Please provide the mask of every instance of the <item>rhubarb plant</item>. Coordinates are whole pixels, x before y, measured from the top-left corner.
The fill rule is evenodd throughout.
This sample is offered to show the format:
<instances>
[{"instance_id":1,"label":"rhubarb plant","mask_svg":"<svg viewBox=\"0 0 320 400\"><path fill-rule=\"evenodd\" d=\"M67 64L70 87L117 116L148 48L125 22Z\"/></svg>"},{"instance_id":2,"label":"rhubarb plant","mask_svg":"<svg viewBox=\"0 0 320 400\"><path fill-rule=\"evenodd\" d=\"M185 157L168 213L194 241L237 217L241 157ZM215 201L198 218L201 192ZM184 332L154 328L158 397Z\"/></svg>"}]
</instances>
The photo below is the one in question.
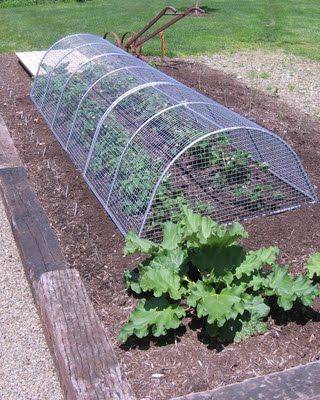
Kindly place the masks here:
<instances>
[{"instance_id":1,"label":"rhubarb plant","mask_svg":"<svg viewBox=\"0 0 320 400\"><path fill-rule=\"evenodd\" d=\"M140 237L131 231L126 237L125 255L137 253L145 254L146 258L135 270L125 272L126 288L139 295L140 300L127 321L120 331L119 338L123 342L133 335L141 338L150 334L156 337L167 334L168 330L178 328L188 318L197 318L202 321L208 334L223 342L230 341L240 341L252 335L261 334L267 331L267 319L270 313L271 298L276 299L278 306L286 311L291 309L294 303L298 300L306 306L311 305L315 298L320 295L320 290L313 275L320 276L320 253L313 255L308 261L306 266L307 274L293 277L289 274L288 267L279 265L277 261L279 249L275 247L263 248L247 251L238 242L248 236L242 225L236 222L227 227L221 226L208 217L198 215L185 206L177 223L168 221L163 224L163 238L160 244Z\"/></svg>"}]
</instances>

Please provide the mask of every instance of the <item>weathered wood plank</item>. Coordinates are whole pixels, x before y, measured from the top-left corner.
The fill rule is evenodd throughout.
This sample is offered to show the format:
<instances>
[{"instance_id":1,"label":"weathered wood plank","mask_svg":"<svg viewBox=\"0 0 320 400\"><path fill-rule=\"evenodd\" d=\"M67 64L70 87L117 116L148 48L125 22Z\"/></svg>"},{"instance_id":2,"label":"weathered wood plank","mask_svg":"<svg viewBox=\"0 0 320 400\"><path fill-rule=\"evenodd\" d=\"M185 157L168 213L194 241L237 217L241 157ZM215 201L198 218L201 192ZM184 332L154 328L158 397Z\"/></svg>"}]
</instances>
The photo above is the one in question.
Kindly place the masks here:
<instances>
[{"instance_id":1,"label":"weathered wood plank","mask_svg":"<svg viewBox=\"0 0 320 400\"><path fill-rule=\"evenodd\" d=\"M258 400L262 399L275 400L317 400L320 396L320 362L319 361L296 367L283 371L246 380L242 382L219 388L211 391L196 393L192 393L188 395L179 397L171 400Z\"/></svg>"},{"instance_id":2,"label":"weathered wood plank","mask_svg":"<svg viewBox=\"0 0 320 400\"><path fill-rule=\"evenodd\" d=\"M61 252L58 241L41 206L29 184L26 171L23 167L3 120L0 115L0 186L7 212L20 253L22 261L34 295L46 333L47 339L55 360L61 382L68 400L136 400L127 381L121 374L120 368L111 345L91 303L85 288L77 271L67 269L66 264Z\"/></svg>"},{"instance_id":3,"label":"weathered wood plank","mask_svg":"<svg viewBox=\"0 0 320 400\"><path fill-rule=\"evenodd\" d=\"M134 398L129 385L122 375L111 345L103 328L93 308L78 272L73 269L63 271L54 271L42 275L38 283L36 294L46 332L50 339L53 352L57 361L61 380L68 400L108 399L113 400L133 400Z\"/></svg>"},{"instance_id":4,"label":"weathered wood plank","mask_svg":"<svg viewBox=\"0 0 320 400\"><path fill-rule=\"evenodd\" d=\"M12 140L10 136L4 121L0 114L0 169L12 167L17 167L22 166L20 159Z\"/></svg>"},{"instance_id":5,"label":"weathered wood plank","mask_svg":"<svg viewBox=\"0 0 320 400\"><path fill-rule=\"evenodd\" d=\"M54 270L67 268L59 246L58 241L51 228L48 220L28 182L26 171L23 167L0 169L0 186L4 199L7 212L26 272L30 279L33 287L40 277L42 273Z\"/></svg>"},{"instance_id":6,"label":"weathered wood plank","mask_svg":"<svg viewBox=\"0 0 320 400\"><path fill-rule=\"evenodd\" d=\"M19 61L23 67L28 73L31 76L35 76L37 73L39 65L42 59L46 52L47 51L33 51L29 52L16 52L17 58L18 56Z\"/></svg>"}]
</instances>

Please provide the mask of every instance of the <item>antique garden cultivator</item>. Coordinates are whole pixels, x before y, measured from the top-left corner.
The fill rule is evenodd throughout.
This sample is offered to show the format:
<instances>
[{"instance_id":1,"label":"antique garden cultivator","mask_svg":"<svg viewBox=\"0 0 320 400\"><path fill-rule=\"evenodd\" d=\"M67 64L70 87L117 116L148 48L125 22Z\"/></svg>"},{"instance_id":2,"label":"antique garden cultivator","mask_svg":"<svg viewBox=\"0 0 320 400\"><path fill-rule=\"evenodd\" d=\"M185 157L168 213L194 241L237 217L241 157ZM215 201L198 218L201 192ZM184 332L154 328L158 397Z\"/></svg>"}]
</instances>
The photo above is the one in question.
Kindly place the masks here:
<instances>
[{"instance_id":1,"label":"antique garden cultivator","mask_svg":"<svg viewBox=\"0 0 320 400\"><path fill-rule=\"evenodd\" d=\"M122 48L131 53L138 56L141 54L141 49L144 43L145 43L152 38L161 33L174 24L185 17L192 14L199 15L205 13L202 9L197 6L194 6L189 8L183 12L179 12L173 7L169 6L164 8L148 23L138 32L130 35L129 31L120 36L115 32L106 32L104 35L104 39L111 35L115 38L118 47ZM164 24L159 27L152 32L147 33L163 16L172 16L172 18Z\"/></svg>"}]
</instances>

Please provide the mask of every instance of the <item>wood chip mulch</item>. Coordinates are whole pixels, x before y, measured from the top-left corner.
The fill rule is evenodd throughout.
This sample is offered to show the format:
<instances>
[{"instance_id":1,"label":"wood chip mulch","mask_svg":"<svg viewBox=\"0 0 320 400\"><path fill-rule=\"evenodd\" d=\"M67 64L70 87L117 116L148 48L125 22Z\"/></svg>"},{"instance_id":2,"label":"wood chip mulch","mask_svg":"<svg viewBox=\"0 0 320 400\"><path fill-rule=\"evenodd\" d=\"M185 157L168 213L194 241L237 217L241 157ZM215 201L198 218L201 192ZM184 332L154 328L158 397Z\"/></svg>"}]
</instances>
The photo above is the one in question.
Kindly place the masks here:
<instances>
[{"instance_id":1,"label":"wood chip mulch","mask_svg":"<svg viewBox=\"0 0 320 400\"><path fill-rule=\"evenodd\" d=\"M84 183L81 177L56 140L28 97L31 82L14 55L1 55L0 88L0 110L28 172L30 181L56 233L68 265L79 270L97 312L111 339L118 358L137 397L146 400L161 400L193 392L202 391L314 361L320 359L320 301L316 301L313 308L297 308L287 313L277 313L270 322L270 331L265 335L251 338L242 343L223 346L205 337L198 326L187 326L186 332L182 329L173 333L168 338L155 341L150 339L131 341L128 346L121 346L116 337L121 325L126 321L135 301L126 294L122 278L124 269L131 268L137 264L138 257L123 258L123 238ZM207 95L275 132L288 141L299 154L312 182L319 187L320 183L320 136L317 119L306 116L282 103L277 98L256 92L223 73L198 64L179 62L166 67L164 71L191 86L201 90ZM250 235L245 245L250 248L275 245L280 247L282 261L290 265L292 273L300 272L303 264L310 253L320 250L320 205L316 204L302 209L245 223Z\"/></svg>"}]
</instances>

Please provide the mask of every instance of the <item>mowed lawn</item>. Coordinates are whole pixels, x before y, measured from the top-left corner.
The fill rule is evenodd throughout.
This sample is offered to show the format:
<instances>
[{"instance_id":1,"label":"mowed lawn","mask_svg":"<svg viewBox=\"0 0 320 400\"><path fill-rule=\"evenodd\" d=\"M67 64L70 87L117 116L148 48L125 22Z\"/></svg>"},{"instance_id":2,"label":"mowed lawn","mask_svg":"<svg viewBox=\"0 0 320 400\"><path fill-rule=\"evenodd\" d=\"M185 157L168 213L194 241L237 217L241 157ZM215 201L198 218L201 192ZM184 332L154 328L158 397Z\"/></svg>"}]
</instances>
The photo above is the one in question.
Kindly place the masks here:
<instances>
[{"instance_id":1,"label":"mowed lawn","mask_svg":"<svg viewBox=\"0 0 320 400\"><path fill-rule=\"evenodd\" d=\"M181 56L207 54L227 51L234 52L239 50L260 48L268 50L275 50L279 49L314 60L320 60L320 0L201 0L201 5L208 11L208 15L200 18L190 17L180 21L166 32L165 37L169 56ZM181 10L192 4L194 0L92 0L85 2L57 2L28 6L0 8L0 52L10 52L45 48L64 35L77 32L89 32L101 35L107 30L122 33L126 31L137 31L163 7L169 4ZM159 54L160 45L158 36L145 46L143 54Z\"/></svg>"}]
</instances>

